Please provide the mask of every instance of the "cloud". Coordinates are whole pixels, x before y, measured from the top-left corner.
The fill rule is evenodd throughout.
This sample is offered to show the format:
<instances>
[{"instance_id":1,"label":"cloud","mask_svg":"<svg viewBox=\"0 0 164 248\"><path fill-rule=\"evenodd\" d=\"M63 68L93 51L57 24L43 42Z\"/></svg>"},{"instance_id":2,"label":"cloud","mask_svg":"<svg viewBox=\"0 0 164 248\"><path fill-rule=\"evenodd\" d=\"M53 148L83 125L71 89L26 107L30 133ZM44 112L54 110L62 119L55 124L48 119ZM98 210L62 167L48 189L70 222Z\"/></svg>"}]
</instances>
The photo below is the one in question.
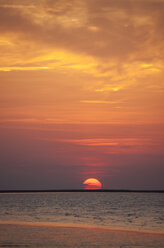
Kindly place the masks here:
<instances>
[{"instance_id":1,"label":"cloud","mask_svg":"<svg viewBox=\"0 0 164 248\"><path fill-rule=\"evenodd\" d=\"M53 74L54 82L53 90L45 90L50 92L51 98L53 103L64 99L68 102L78 105L80 112L84 112L84 104L80 104L80 101L88 103L102 103L103 107L100 107L102 114L98 115L98 119L103 116L107 117L109 112L111 116L120 116L119 121L124 115L126 120L129 116L133 119L131 112L140 112L141 120L146 108L146 113L150 115L153 108L151 98L159 98L156 113L160 112L161 104L162 101L161 96L157 96L162 88L164 59L163 48L163 33L162 28L163 20L162 18L164 1L158 1L108 1L104 0L100 1L67 1L63 0L51 1L46 1L15 1L13 5L10 1L0 1L0 20L1 24L0 31L0 49L1 55L0 70L5 72L14 71L30 72L28 75L32 75L31 79L32 89L34 84L44 80L42 79L33 79L34 74L31 71L46 71L47 75L43 79L47 82L46 77L50 78L48 74L49 72ZM70 121L82 121L77 119L77 115ZM92 104L88 108L88 112L93 110ZM40 98L36 95L39 103L44 102ZM47 88L50 89L52 84L47 83ZM69 89L69 98L66 91L62 89ZM92 116L84 113L80 116ZM119 108L123 110L124 114L118 111ZM113 121L113 117L105 121ZM111 113L111 110L115 112L117 107L117 113ZM31 96L31 102L35 102ZM103 106L107 103L108 108ZM61 116L56 119L62 119Z\"/></svg>"},{"instance_id":2,"label":"cloud","mask_svg":"<svg viewBox=\"0 0 164 248\"><path fill-rule=\"evenodd\" d=\"M0 7L1 34L7 42L1 48L3 57L1 70L9 70L21 69L17 64L22 64L22 69L27 69L23 64L31 64L33 61L33 70L38 70L46 68L52 69L58 67L70 70L71 71L78 70L98 77L107 78L114 88L122 88L133 84L134 78L139 74L143 77L145 72L159 72L163 66L162 39L162 13L163 1L132 1L104 1L66 1L23 1L17 1L14 5L9 1L1 2ZM142 64L152 64L152 68L147 68L141 69ZM112 88L110 85L106 87L106 81L102 89ZM64 61L60 53L66 54L63 57L68 59ZM118 84L118 80L125 80L122 82ZM14 44L9 48L9 43ZM77 58L72 60L73 56ZM11 61L8 57L12 57ZM39 61L42 65L38 65Z\"/></svg>"},{"instance_id":3,"label":"cloud","mask_svg":"<svg viewBox=\"0 0 164 248\"><path fill-rule=\"evenodd\" d=\"M105 1L76 1L69 1L69 4L64 1L46 2L41 1L40 4L33 3L32 7L26 3L20 8L21 0L18 8L14 4L14 10L12 5L1 7L1 30L8 30L8 32L16 32L22 35L27 39L29 38L37 42L48 44L53 47L67 48L70 51L79 53L84 53L89 55L107 59L108 56L127 60L131 54L138 50L138 52L143 51L143 45L149 43L149 47L156 36L157 29L160 25L157 28L156 14L153 14L153 9L155 8L158 14L162 15L160 8L163 6L163 2L151 2L146 1L137 3L126 1L123 3L120 1L111 2Z\"/></svg>"},{"instance_id":4,"label":"cloud","mask_svg":"<svg viewBox=\"0 0 164 248\"><path fill-rule=\"evenodd\" d=\"M38 139L46 142L50 142L68 144L76 146L77 151L78 150L78 146L81 147L86 147L86 149L90 149L90 151L94 151L98 154L162 154L162 149L163 141L161 140L156 140L153 138L145 138L147 137L141 138L135 138L137 137L129 138L123 138L119 137L121 138L96 138L66 139L45 138L40 138ZM88 162L89 158L87 158Z\"/></svg>"},{"instance_id":5,"label":"cloud","mask_svg":"<svg viewBox=\"0 0 164 248\"><path fill-rule=\"evenodd\" d=\"M82 100L79 102L86 103L92 103L95 104L93 103L98 104L118 104L118 102L110 101L96 100Z\"/></svg>"}]
</instances>

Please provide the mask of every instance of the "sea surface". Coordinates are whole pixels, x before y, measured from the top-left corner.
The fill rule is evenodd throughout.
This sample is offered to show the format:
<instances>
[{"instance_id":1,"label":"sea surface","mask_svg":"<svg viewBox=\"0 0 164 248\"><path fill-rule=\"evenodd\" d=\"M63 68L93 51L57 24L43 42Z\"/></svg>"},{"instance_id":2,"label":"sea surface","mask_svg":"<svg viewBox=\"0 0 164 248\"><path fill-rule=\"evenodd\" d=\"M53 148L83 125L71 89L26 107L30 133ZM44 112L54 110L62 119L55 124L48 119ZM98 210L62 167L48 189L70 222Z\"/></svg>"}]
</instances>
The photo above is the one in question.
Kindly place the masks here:
<instances>
[{"instance_id":1,"label":"sea surface","mask_svg":"<svg viewBox=\"0 0 164 248\"><path fill-rule=\"evenodd\" d=\"M76 192L69 192L63 193L56 192L58 193L6 193L0 194L0 222L29 222L27 223L43 222L56 224L79 225L85 225L111 228L118 229L147 231L160 232L164 232L164 193L140 193L98 192L84 192L80 193Z\"/></svg>"}]
</instances>

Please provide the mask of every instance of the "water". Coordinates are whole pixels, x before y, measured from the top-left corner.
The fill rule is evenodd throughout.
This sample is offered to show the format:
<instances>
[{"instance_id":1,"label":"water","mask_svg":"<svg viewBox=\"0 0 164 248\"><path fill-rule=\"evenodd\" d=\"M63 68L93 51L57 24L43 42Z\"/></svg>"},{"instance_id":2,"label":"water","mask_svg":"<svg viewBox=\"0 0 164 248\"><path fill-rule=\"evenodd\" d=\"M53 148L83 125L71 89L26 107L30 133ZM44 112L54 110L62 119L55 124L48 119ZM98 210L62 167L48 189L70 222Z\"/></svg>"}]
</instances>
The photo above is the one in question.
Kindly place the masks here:
<instances>
[{"instance_id":1,"label":"water","mask_svg":"<svg viewBox=\"0 0 164 248\"><path fill-rule=\"evenodd\" d=\"M83 193L79 193L22 193L0 194L0 222L46 222L58 224L83 225L88 225L113 228L135 230L143 230L159 232L164 231L164 194L160 193L107 193L99 192L89 193L91 192Z\"/></svg>"}]
</instances>

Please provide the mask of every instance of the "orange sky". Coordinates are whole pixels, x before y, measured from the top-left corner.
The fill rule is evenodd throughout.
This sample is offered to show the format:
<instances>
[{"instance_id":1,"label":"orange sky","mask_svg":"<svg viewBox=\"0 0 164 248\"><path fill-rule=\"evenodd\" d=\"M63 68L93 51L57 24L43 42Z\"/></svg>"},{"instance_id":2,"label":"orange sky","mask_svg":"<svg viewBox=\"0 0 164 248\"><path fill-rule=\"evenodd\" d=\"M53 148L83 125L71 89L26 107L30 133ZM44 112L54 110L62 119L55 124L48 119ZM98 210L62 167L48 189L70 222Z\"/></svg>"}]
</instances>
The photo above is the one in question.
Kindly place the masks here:
<instances>
[{"instance_id":1,"label":"orange sky","mask_svg":"<svg viewBox=\"0 0 164 248\"><path fill-rule=\"evenodd\" d=\"M0 188L63 188L61 187L72 188L82 187L82 182L88 177L96 177L103 183L104 187L149 188L164 188L161 175L164 160L163 147L164 143L163 132L164 117L163 113L164 103L164 34L163 30L164 20L163 16L164 0L158 0L69 0L23 0L7 1L0 0L0 103L1 151L0 158L2 179ZM63 179L58 181L59 176Z\"/></svg>"}]
</instances>

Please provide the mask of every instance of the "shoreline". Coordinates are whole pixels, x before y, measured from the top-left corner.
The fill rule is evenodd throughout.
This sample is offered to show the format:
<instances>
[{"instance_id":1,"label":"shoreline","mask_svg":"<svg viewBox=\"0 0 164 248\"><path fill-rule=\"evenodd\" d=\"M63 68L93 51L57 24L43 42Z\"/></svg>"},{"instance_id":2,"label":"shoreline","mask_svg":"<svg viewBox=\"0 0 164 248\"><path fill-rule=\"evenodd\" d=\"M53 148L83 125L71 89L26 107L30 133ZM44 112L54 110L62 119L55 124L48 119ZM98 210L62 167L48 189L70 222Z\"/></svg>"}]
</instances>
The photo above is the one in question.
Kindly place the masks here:
<instances>
[{"instance_id":1,"label":"shoreline","mask_svg":"<svg viewBox=\"0 0 164 248\"><path fill-rule=\"evenodd\" d=\"M139 247L146 248L164 248L164 237L163 233L144 232L142 231L127 230L104 228L92 226L84 226L69 224L46 223L42 223L34 222L36 223L24 222L13 222L0 222L0 247L29 247L33 248L38 247L46 247L44 248L52 247L59 248L63 247L76 248L89 248L93 247L100 248L118 248L122 247L131 248L135 248Z\"/></svg>"},{"instance_id":2,"label":"shoreline","mask_svg":"<svg viewBox=\"0 0 164 248\"><path fill-rule=\"evenodd\" d=\"M26 226L43 227L61 228L73 228L94 230L98 230L114 232L121 232L132 233L145 234L160 235L164 235L164 231L158 231L146 230L142 230L132 229L132 230L120 228L107 227L92 225L77 224L69 223L61 223L43 222L27 222L21 221L17 222L13 221L0 221L0 226L3 225L11 225Z\"/></svg>"}]
</instances>

